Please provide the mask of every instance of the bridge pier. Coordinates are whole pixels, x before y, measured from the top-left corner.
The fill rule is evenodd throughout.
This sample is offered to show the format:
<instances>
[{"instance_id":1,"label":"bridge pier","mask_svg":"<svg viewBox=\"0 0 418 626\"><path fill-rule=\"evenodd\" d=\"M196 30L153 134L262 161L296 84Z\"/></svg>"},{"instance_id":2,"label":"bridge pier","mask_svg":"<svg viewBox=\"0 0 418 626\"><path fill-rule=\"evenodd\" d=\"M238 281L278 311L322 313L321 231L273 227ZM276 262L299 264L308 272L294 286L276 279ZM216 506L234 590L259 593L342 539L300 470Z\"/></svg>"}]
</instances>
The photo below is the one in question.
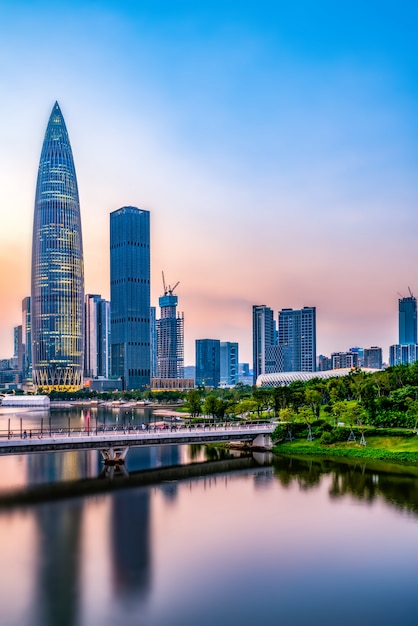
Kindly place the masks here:
<instances>
[{"instance_id":1,"label":"bridge pier","mask_svg":"<svg viewBox=\"0 0 418 626\"><path fill-rule=\"evenodd\" d=\"M271 437L269 434L259 434L251 443L251 447L259 449L267 450L268 451L272 449L273 445Z\"/></svg>"},{"instance_id":2,"label":"bridge pier","mask_svg":"<svg viewBox=\"0 0 418 626\"><path fill-rule=\"evenodd\" d=\"M123 446L111 446L105 449L100 449L100 452L105 465L124 465L126 457L129 450L129 446L121 447Z\"/></svg>"}]
</instances>

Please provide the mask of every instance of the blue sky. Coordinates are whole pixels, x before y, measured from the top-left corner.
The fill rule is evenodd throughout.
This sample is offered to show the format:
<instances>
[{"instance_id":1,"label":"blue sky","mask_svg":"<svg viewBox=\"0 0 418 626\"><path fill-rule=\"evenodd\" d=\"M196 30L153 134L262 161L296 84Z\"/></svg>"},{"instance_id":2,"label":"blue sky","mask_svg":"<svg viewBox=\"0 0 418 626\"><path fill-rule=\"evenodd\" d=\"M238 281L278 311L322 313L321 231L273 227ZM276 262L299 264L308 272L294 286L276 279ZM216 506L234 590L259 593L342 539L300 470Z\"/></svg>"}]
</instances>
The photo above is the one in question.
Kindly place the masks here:
<instances>
[{"instance_id":1,"label":"blue sky","mask_svg":"<svg viewBox=\"0 0 418 626\"><path fill-rule=\"evenodd\" d=\"M45 126L55 99L60 103L70 135L79 182L85 254L86 291L109 297L108 236L109 212L128 203L151 210L152 246L152 300L155 305L162 289L161 270L172 284L178 281L179 308L185 312L186 364L194 361L194 339L208 337L240 342L241 361L251 361L251 304L267 304L273 308L317 306L318 354L360 346L381 345L385 350L397 340L397 297L409 287L417 293L418 118L417 5L412 2L215 2L0 2L0 206L2 227L0 234L0 357L11 356L13 326L20 323L21 299L29 293L31 234L36 174Z\"/></svg>"}]
</instances>

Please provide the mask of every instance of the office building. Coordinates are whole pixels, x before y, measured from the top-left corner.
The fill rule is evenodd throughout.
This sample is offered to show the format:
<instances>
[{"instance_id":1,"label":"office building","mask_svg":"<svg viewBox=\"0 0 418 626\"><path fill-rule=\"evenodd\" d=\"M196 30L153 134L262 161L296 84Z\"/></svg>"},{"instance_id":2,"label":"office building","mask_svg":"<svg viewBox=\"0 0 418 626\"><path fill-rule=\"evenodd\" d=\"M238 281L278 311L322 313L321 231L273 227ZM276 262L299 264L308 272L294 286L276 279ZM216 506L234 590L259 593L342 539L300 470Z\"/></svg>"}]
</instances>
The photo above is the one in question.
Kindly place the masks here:
<instances>
[{"instance_id":1,"label":"office building","mask_svg":"<svg viewBox=\"0 0 418 626\"><path fill-rule=\"evenodd\" d=\"M156 307L151 305L150 310L150 342L151 364L151 378L155 378L157 374L157 328Z\"/></svg>"},{"instance_id":2,"label":"office building","mask_svg":"<svg viewBox=\"0 0 418 626\"><path fill-rule=\"evenodd\" d=\"M220 342L220 382L221 386L235 386L238 382L239 371L238 368L238 343L234 342Z\"/></svg>"},{"instance_id":3,"label":"office building","mask_svg":"<svg viewBox=\"0 0 418 626\"><path fill-rule=\"evenodd\" d=\"M347 352L335 352L331 354L331 369L335 369L358 368L358 353L349 351Z\"/></svg>"},{"instance_id":4,"label":"office building","mask_svg":"<svg viewBox=\"0 0 418 626\"><path fill-rule=\"evenodd\" d=\"M267 348L277 344L276 337L276 328L272 309L264 305L254 305L252 309L253 366L253 382L255 385L258 375L266 373Z\"/></svg>"},{"instance_id":5,"label":"office building","mask_svg":"<svg viewBox=\"0 0 418 626\"><path fill-rule=\"evenodd\" d=\"M31 300L29 295L22 300L22 340L24 344L24 351L22 374L23 381L29 386L32 382L32 354L31 325L30 304Z\"/></svg>"},{"instance_id":6,"label":"office building","mask_svg":"<svg viewBox=\"0 0 418 626\"><path fill-rule=\"evenodd\" d=\"M399 306L399 345L417 344L417 304L416 299L410 291L410 297L400 298L398 302Z\"/></svg>"},{"instance_id":7,"label":"office building","mask_svg":"<svg viewBox=\"0 0 418 626\"><path fill-rule=\"evenodd\" d=\"M389 347L389 366L406 365L411 364L418 360L418 344L406 344L404 345L396 344Z\"/></svg>"},{"instance_id":8,"label":"office building","mask_svg":"<svg viewBox=\"0 0 418 626\"><path fill-rule=\"evenodd\" d=\"M123 388L144 390L150 387L151 377L150 318L150 212L126 205L110 214L110 269L111 293L111 376L121 377Z\"/></svg>"},{"instance_id":9,"label":"office building","mask_svg":"<svg viewBox=\"0 0 418 626\"><path fill-rule=\"evenodd\" d=\"M201 386L217 388L220 383L220 340L212 339L203 339L199 340L196 340L196 376L195 380L196 386Z\"/></svg>"},{"instance_id":10,"label":"office building","mask_svg":"<svg viewBox=\"0 0 418 626\"><path fill-rule=\"evenodd\" d=\"M372 347L364 349L363 363L364 367L369 368L382 369L382 347L372 346Z\"/></svg>"},{"instance_id":11,"label":"office building","mask_svg":"<svg viewBox=\"0 0 418 626\"><path fill-rule=\"evenodd\" d=\"M364 349L360 347L356 346L358 347L351 347L349 351L357 354L357 365L358 367L362 367L364 363Z\"/></svg>"},{"instance_id":12,"label":"office building","mask_svg":"<svg viewBox=\"0 0 418 626\"><path fill-rule=\"evenodd\" d=\"M285 309L279 310L278 329L278 342L283 351L283 371L288 372L312 372L316 371L316 311L315 307L305 307L301 310Z\"/></svg>"},{"instance_id":13,"label":"office building","mask_svg":"<svg viewBox=\"0 0 418 626\"><path fill-rule=\"evenodd\" d=\"M85 359L84 374L87 378L110 377L110 303L97 294L87 294L85 297Z\"/></svg>"},{"instance_id":14,"label":"office building","mask_svg":"<svg viewBox=\"0 0 418 626\"><path fill-rule=\"evenodd\" d=\"M156 323L157 339L157 371L156 378L161 379L184 379L184 318L183 313L177 313L178 297L173 293L178 284L177 282L173 287L166 285L163 274L164 295L159 298L160 316Z\"/></svg>"},{"instance_id":15,"label":"office building","mask_svg":"<svg viewBox=\"0 0 418 626\"><path fill-rule=\"evenodd\" d=\"M332 367L331 359L328 357L324 355L319 355L318 358L317 371L327 371L331 369Z\"/></svg>"},{"instance_id":16,"label":"office building","mask_svg":"<svg viewBox=\"0 0 418 626\"><path fill-rule=\"evenodd\" d=\"M403 364L410 364L416 362L418 353L417 348L417 306L416 299L409 288L410 297L401 297L398 301L399 342L400 343L390 346L389 355L389 365L392 366Z\"/></svg>"},{"instance_id":17,"label":"office building","mask_svg":"<svg viewBox=\"0 0 418 626\"><path fill-rule=\"evenodd\" d=\"M37 179L34 214L32 252L31 303L32 357L32 374L35 387L47 390L75 390L82 387L84 358L83 350L84 336L84 270L80 209L76 176L72 152L66 126L59 106L56 101L49 119L42 148Z\"/></svg>"},{"instance_id":18,"label":"office building","mask_svg":"<svg viewBox=\"0 0 418 626\"><path fill-rule=\"evenodd\" d=\"M14 358L16 359L17 369L22 371L24 363L24 344L22 338L22 325L14 327Z\"/></svg>"}]
</instances>

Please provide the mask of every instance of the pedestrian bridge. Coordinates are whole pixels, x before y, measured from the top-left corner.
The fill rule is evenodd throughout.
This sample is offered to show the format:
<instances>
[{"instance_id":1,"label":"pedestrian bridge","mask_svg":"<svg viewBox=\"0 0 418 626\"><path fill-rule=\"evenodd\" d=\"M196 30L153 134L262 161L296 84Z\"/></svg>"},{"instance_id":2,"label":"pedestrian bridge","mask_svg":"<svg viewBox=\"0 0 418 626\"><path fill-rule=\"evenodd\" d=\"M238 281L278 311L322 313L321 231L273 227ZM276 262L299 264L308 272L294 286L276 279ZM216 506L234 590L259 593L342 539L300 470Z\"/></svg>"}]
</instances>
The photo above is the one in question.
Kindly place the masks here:
<instances>
[{"instance_id":1,"label":"pedestrian bridge","mask_svg":"<svg viewBox=\"0 0 418 626\"><path fill-rule=\"evenodd\" d=\"M126 428L119 430L115 428L106 429L100 429L76 432L70 429L66 430L62 429L57 432L47 431L29 431L29 436L25 430L17 435L8 432L5 437L0 439L0 455L10 455L60 451L68 451L88 449L97 449L101 452L104 462L108 464L123 464L130 447L167 445L200 444L223 442L239 442L246 443L251 447L257 449L270 450L272 446L271 435L275 426L271 424L243 424L239 425L229 424L218 425L213 426L203 425L184 427L153 428L149 430Z\"/></svg>"}]
</instances>

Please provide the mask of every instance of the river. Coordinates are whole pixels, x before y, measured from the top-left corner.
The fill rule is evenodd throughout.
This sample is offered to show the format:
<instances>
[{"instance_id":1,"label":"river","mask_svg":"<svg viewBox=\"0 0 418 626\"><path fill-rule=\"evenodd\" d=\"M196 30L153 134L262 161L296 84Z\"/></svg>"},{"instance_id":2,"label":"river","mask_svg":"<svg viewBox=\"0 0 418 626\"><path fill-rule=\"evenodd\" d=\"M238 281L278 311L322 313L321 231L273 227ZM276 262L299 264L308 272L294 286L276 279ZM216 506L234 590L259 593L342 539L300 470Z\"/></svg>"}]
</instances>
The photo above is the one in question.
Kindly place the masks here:
<instances>
[{"instance_id":1,"label":"river","mask_svg":"<svg viewBox=\"0 0 418 626\"><path fill-rule=\"evenodd\" d=\"M267 624L410 625L418 623L418 608L415 599L415 578L418 560L418 470L393 466L270 457L230 457L214 448L190 446L172 446L130 450L127 461L128 476L107 477L97 451L38 454L0 458L0 525L2 573L0 591L0 623L4 626L209 626ZM155 468L167 468L162 476L140 483L140 470L150 476ZM199 466L189 464L210 461L208 474ZM25 427L29 428L33 417L25 415ZM109 491L100 487L112 483ZM76 487L83 484L83 496Z\"/></svg>"}]
</instances>

